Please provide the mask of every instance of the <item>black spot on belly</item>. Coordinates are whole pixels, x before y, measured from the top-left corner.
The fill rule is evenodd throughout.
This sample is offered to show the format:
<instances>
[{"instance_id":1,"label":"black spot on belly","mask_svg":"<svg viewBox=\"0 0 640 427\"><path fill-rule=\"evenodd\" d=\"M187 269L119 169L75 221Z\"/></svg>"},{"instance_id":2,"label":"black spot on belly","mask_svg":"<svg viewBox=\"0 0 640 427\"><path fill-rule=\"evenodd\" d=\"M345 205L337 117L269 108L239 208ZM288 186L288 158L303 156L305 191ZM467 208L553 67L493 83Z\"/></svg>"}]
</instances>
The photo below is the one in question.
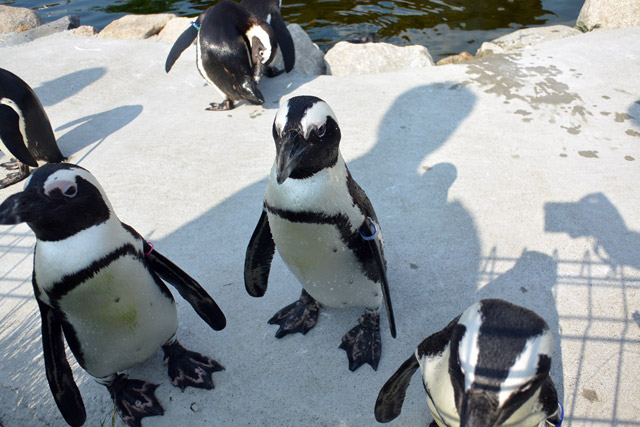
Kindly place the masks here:
<instances>
[{"instance_id":1,"label":"black spot on belly","mask_svg":"<svg viewBox=\"0 0 640 427\"><path fill-rule=\"evenodd\" d=\"M120 302L120 297L116 297L114 300L115 304L116 303Z\"/></svg>"},{"instance_id":2,"label":"black spot on belly","mask_svg":"<svg viewBox=\"0 0 640 427\"><path fill-rule=\"evenodd\" d=\"M333 248L333 252L335 253L339 250L337 248Z\"/></svg>"}]
</instances>

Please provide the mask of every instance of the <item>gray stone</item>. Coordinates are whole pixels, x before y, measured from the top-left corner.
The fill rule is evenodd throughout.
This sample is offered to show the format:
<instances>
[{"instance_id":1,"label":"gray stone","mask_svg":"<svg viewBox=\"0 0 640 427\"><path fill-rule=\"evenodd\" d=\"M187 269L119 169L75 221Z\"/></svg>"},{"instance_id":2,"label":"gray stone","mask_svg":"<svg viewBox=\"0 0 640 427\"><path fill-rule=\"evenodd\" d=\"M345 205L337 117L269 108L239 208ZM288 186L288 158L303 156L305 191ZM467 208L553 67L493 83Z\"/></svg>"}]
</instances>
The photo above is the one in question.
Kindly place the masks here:
<instances>
[{"instance_id":1,"label":"gray stone","mask_svg":"<svg viewBox=\"0 0 640 427\"><path fill-rule=\"evenodd\" d=\"M359 43L339 42L326 53L327 74L341 76L371 74L434 66L435 64L427 48L423 46L415 45L401 47L386 43Z\"/></svg>"},{"instance_id":2,"label":"gray stone","mask_svg":"<svg viewBox=\"0 0 640 427\"><path fill-rule=\"evenodd\" d=\"M175 16L174 14L161 14L137 15L126 15L119 19L112 22L103 29L98 35L99 38L134 39L146 39L159 33L164 27Z\"/></svg>"},{"instance_id":3,"label":"gray stone","mask_svg":"<svg viewBox=\"0 0 640 427\"><path fill-rule=\"evenodd\" d=\"M295 62L294 70L303 74L312 75L319 75L325 73L325 69L324 54L320 48L313 42L305 31L297 24L288 24L288 28L294 43L296 57ZM274 66L280 69L284 69L284 63L279 49L274 62Z\"/></svg>"},{"instance_id":4,"label":"gray stone","mask_svg":"<svg viewBox=\"0 0 640 427\"><path fill-rule=\"evenodd\" d=\"M506 51L502 47L492 42L483 42L481 46L477 51L475 57L479 58L490 55L503 53Z\"/></svg>"},{"instance_id":5,"label":"gray stone","mask_svg":"<svg viewBox=\"0 0 640 427\"><path fill-rule=\"evenodd\" d=\"M195 20L195 18L181 17L174 17L165 25L158 35L157 39L158 41L173 44L180 35L191 25L191 21Z\"/></svg>"},{"instance_id":6,"label":"gray stone","mask_svg":"<svg viewBox=\"0 0 640 427\"><path fill-rule=\"evenodd\" d=\"M539 27L522 29L495 39L492 42L507 51L519 49L549 41L582 34L580 30L563 25L553 25L555 26Z\"/></svg>"},{"instance_id":7,"label":"gray stone","mask_svg":"<svg viewBox=\"0 0 640 427\"><path fill-rule=\"evenodd\" d=\"M21 32L5 39L2 45L5 46L9 46L29 42L39 38L51 35L60 32L76 28L79 26L80 21L78 16L74 15L69 15L52 22L44 24L26 31Z\"/></svg>"},{"instance_id":8,"label":"gray stone","mask_svg":"<svg viewBox=\"0 0 640 427\"><path fill-rule=\"evenodd\" d=\"M590 29L599 23L601 29L611 29L640 26L640 0L586 0L577 19L576 24L583 22Z\"/></svg>"},{"instance_id":9,"label":"gray stone","mask_svg":"<svg viewBox=\"0 0 640 427\"><path fill-rule=\"evenodd\" d=\"M0 5L0 33L18 33L24 31L29 30L45 23L43 19L34 11L26 8L14 7Z\"/></svg>"}]
</instances>

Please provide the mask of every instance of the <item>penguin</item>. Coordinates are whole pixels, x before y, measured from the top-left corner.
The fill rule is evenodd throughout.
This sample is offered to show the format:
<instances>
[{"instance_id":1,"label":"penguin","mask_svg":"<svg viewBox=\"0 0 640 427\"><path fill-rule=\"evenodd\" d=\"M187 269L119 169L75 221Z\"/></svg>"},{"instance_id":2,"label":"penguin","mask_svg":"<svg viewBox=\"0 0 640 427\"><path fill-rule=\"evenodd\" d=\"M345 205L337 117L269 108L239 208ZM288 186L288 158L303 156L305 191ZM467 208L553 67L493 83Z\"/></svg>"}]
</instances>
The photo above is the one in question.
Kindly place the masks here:
<instances>
[{"instance_id":1,"label":"penguin","mask_svg":"<svg viewBox=\"0 0 640 427\"><path fill-rule=\"evenodd\" d=\"M17 170L0 181L0 189L19 182L29 175L29 167L38 167L37 159L52 163L58 163L66 160L59 149L48 117L35 93L30 86L16 75L0 67L0 150L6 154L12 156L17 160L4 163L1 166L9 170Z\"/></svg>"},{"instance_id":2,"label":"penguin","mask_svg":"<svg viewBox=\"0 0 640 427\"><path fill-rule=\"evenodd\" d=\"M366 194L352 177L339 150L341 135L336 116L327 103L314 96L297 96L282 104L276 115L272 129L276 147L276 158L270 173L264 198L263 211L246 250L244 275L246 291L252 296L261 297L266 292L271 264L276 249L287 266L303 287L299 300L283 308L270 319L269 324L278 324L277 339L296 332L306 333L315 326L321 306L342 308L354 306L364 307L365 311L358 320L359 324L344 335L340 347L346 351L351 372L367 362L376 371L381 354L380 308L384 298L392 336L396 336L395 323L386 274L382 235L374 209Z\"/></svg>"},{"instance_id":3,"label":"penguin","mask_svg":"<svg viewBox=\"0 0 640 427\"><path fill-rule=\"evenodd\" d=\"M276 35L277 43L282 53L285 68L284 69L287 73L291 71L295 64L295 48L293 40L289 31L281 15L281 0L242 0L241 5L272 27ZM282 73L284 70L279 70L274 67L266 67L265 74L269 77L274 77ZM267 66L272 62L270 60Z\"/></svg>"},{"instance_id":4,"label":"penguin","mask_svg":"<svg viewBox=\"0 0 640 427\"><path fill-rule=\"evenodd\" d=\"M196 53L196 62L198 70L206 82L218 90L225 98L222 103L211 103L207 110L214 111L232 110L235 102L246 101L258 106L264 103L264 97L258 88L258 84L263 74L276 75L276 71L267 70L269 65L274 59L277 51L277 34L281 34L281 39L284 47L283 53L288 72L293 67L294 57L293 43L289 46L285 35L291 38L278 13L267 13L277 30L243 6L230 0L223 0L201 14L191 26L180 35L169 52L165 65L167 74L183 51L192 44L193 40L197 38ZM257 12L270 11L276 7L270 4L260 5ZM282 32L282 26L286 31L286 35Z\"/></svg>"},{"instance_id":5,"label":"penguin","mask_svg":"<svg viewBox=\"0 0 640 427\"><path fill-rule=\"evenodd\" d=\"M414 354L404 362L380 390L375 406L375 418L382 423L389 422L399 416L408 386L415 371L420 367L423 384L426 392L428 406L434 420L430 426L516 426L528 427L550 425L560 426L564 412L558 400L555 386L549 374L553 349L553 339L547 323L534 312L501 299L484 299L472 305L440 331L430 336L419 344Z\"/></svg>"},{"instance_id":6,"label":"penguin","mask_svg":"<svg viewBox=\"0 0 640 427\"><path fill-rule=\"evenodd\" d=\"M225 316L216 303L197 282L146 242L134 229L118 219L104 191L94 176L76 164L44 164L32 174L22 192L9 196L0 206L0 224L27 223L36 236L32 282L41 317L43 350L47 380L59 410L69 425L80 426L86 421L85 407L65 355L63 336L80 366L107 388L124 423L133 426L139 426L143 417L162 415L165 411L153 393L157 385L137 379L131 379L119 372L147 359L161 347L172 384L184 390L188 386L207 389L214 388L212 374L224 368L210 357L186 349L176 340L177 312L174 299L163 280L172 284L211 328L221 331L226 325Z\"/></svg>"}]
</instances>

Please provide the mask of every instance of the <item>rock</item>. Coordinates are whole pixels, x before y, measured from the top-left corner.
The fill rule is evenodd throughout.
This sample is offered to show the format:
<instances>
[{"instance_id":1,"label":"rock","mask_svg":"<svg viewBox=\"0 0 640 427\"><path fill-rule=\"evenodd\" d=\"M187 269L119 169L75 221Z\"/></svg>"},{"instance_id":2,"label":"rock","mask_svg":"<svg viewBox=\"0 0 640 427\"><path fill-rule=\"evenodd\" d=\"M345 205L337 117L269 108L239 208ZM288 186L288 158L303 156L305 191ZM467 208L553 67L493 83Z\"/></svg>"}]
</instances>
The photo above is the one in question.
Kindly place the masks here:
<instances>
[{"instance_id":1,"label":"rock","mask_svg":"<svg viewBox=\"0 0 640 427\"><path fill-rule=\"evenodd\" d=\"M474 56L469 53L465 51L464 51L459 54L446 57L440 60L435 64L439 66L441 65L454 64L455 64L464 62L469 60L474 59Z\"/></svg>"},{"instance_id":2,"label":"rock","mask_svg":"<svg viewBox=\"0 0 640 427\"><path fill-rule=\"evenodd\" d=\"M503 53L505 52L503 48L496 44L492 42L483 42L481 46L477 51L475 57L478 58L485 56L496 54Z\"/></svg>"},{"instance_id":3,"label":"rock","mask_svg":"<svg viewBox=\"0 0 640 427\"><path fill-rule=\"evenodd\" d=\"M636 0L586 0L583 5L576 22L578 26L582 21L589 30L599 23L601 29L611 29L640 26L640 1Z\"/></svg>"},{"instance_id":4,"label":"rock","mask_svg":"<svg viewBox=\"0 0 640 427\"><path fill-rule=\"evenodd\" d=\"M119 19L112 22L103 29L98 35L99 38L134 39L146 39L159 33L164 27L176 15L162 13L160 14L138 15L126 15Z\"/></svg>"},{"instance_id":5,"label":"rock","mask_svg":"<svg viewBox=\"0 0 640 427\"><path fill-rule=\"evenodd\" d=\"M293 39L296 57L295 60L294 70L301 73L309 75L317 75L324 74L326 69L324 59L324 54L320 48L313 42L305 31L297 24L289 24L287 27ZM280 69L284 69L284 63L279 49L277 55L273 62L274 66Z\"/></svg>"},{"instance_id":6,"label":"rock","mask_svg":"<svg viewBox=\"0 0 640 427\"><path fill-rule=\"evenodd\" d=\"M191 22L195 20L195 18L179 17L174 17L167 23L159 34L157 40L163 42L173 44L177 39L191 24Z\"/></svg>"},{"instance_id":7,"label":"rock","mask_svg":"<svg viewBox=\"0 0 640 427\"><path fill-rule=\"evenodd\" d=\"M528 28L516 31L493 40L492 42L507 51L518 49L538 44L544 42L582 34L580 30L563 25L553 25L555 26Z\"/></svg>"},{"instance_id":8,"label":"rock","mask_svg":"<svg viewBox=\"0 0 640 427\"><path fill-rule=\"evenodd\" d=\"M99 31L94 27L92 26L79 26L79 27L72 30L72 34L76 35L77 36L88 37L92 37L98 34Z\"/></svg>"},{"instance_id":9,"label":"rock","mask_svg":"<svg viewBox=\"0 0 640 427\"><path fill-rule=\"evenodd\" d=\"M4 41L3 46L10 46L27 42L56 33L76 28L79 26L80 21L78 16L74 15L69 15L52 22L44 24L26 31L16 34L8 38Z\"/></svg>"},{"instance_id":10,"label":"rock","mask_svg":"<svg viewBox=\"0 0 640 427\"><path fill-rule=\"evenodd\" d=\"M342 76L380 73L433 66L435 64L427 48L423 46L415 45L401 47L386 43L370 43L356 44L345 42L339 42L325 54L325 59L328 74Z\"/></svg>"},{"instance_id":11,"label":"rock","mask_svg":"<svg viewBox=\"0 0 640 427\"><path fill-rule=\"evenodd\" d=\"M31 29L43 24L44 24L44 20L34 11L26 8L14 7L0 5L0 33L17 33Z\"/></svg>"}]
</instances>

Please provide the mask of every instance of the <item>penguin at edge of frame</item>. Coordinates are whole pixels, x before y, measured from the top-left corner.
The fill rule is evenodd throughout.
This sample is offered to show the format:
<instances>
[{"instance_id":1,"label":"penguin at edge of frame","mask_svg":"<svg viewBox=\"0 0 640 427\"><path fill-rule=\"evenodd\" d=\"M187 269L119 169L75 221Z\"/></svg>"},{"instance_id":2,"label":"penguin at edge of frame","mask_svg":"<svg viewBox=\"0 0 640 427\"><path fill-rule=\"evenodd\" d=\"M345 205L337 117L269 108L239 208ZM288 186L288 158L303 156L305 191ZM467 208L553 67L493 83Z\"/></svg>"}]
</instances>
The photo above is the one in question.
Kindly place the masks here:
<instances>
[{"instance_id":1,"label":"penguin at edge of frame","mask_svg":"<svg viewBox=\"0 0 640 427\"><path fill-rule=\"evenodd\" d=\"M485 299L474 304L453 320L442 330L433 334L420 343L414 354L401 365L380 390L375 406L375 417L378 422L385 423L393 420L400 415L405 396L413 375L419 366L429 409L434 420L430 426L498 426L503 425L528 427L541 426L561 426L564 416L564 410L558 399L554 383L549 375L553 350L553 337L546 322L534 312L500 299Z\"/></svg>"},{"instance_id":2,"label":"penguin at edge of frame","mask_svg":"<svg viewBox=\"0 0 640 427\"><path fill-rule=\"evenodd\" d=\"M225 316L216 303L196 281L157 251L132 228L118 219L103 189L93 175L75 164L44 164L32 174L22 192L9 196L0 206L0 223L5 225L26 222L36 235L32 284L41 315L43 351L47 380L59 410L69 425L80 426L86 421L85 407L65 354L63 335L80 366L108 389L122 420L128 425L139 426L143 417L161 415L165 412L153 393L158 386L117 372L146 360L162 347L172 384L184 390L188 386L209 389L214 388L212 374L225 368L210 357L185 349L175 338L178 322L175 301L163 280L173 285L208 325L215 330L222 330L226 324Z\"/></svg>"},{"instance_id":3,"label":"penguin at edge of frame","mask_svg":"<svg viewBox=\"0 0 640 427\"><path fill-rule=\"evenodd\" d=\"M224 101L220 103L213 102L206 109L210 111L222 111L234 109L235 102L247 101L255 105L264 104L264 97L258 87L259 82L264 74L274 76L282 72L274 69L268 65L275 59L279 35L283 43L283 56L287 72L291 70L296 59L292 41L288 43L291 37L283 22L282 26L287 32L283 32L275 13L267 14L275 28L248 10L242 5L229 0L223 0L204 12L181 34L172 47L166 59L165 70L168 73L183 51L196 40L196 65L203 79L224 97Z\"/></svg>"},{"instance_id":4,"label":"penguin at edge of frame","mask_svg":"<svg viewBox=\"0 0 640 427\"><path fill-rule=\"evenodd\" d=\"M359 324L344 335L340 347L346 351L351 372L367 362L376 371L381 354L380 321L380 306L385 303L392 337L397 335L386 274L382 235L371 203L362 189L353 179L339 150L341 135L335 114L324 100L311 96L297 96L283 103L276 115L272 129L276 150L276 158L269 177L261 216L248 245L245 260L245 287L251 296L260 297L266 292L271 264L276 249L285 263L304 288L299 300L282 309L269 320L269 324L278 324L277 339L296 332L307 333L316 323L321 306L343 308L354 306L365 307L365 313L358 319Z\"/></svg>"},{"instance_id":5,"label":"penguin at edge of frame","mask_svg":"<svg viewBox=\"0 0 640 427\"><path fill-rule=\"evenodd\" d=\"M13 156L16 160L3 163L0 166L8 170L17 170L17 172L9 173L4 179L0 180L0 189L16 183L27 177L30 173L29 166L36 168L39 160L51 163L59 163L66 160L59 150L49 119L38 97L29 85L17 76L7 70L0 68L0 150L8 156Z\"/></svg>"}]
</instances>

